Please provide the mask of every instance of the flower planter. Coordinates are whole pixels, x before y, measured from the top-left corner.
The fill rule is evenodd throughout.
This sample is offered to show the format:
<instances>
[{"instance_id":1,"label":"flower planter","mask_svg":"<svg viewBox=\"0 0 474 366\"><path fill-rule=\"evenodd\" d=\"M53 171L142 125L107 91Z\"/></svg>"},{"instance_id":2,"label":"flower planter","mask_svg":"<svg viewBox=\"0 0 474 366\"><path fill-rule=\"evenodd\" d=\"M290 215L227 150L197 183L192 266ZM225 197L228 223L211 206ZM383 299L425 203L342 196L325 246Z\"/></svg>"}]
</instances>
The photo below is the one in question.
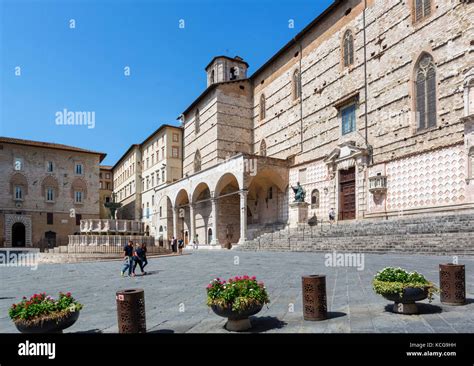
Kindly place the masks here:
<instances>
[{"instance_id":1,"label":"flower planter","mask_svg":"<svg viewBox=\"0 0 474 366\"><path fill-rule=\"evenodd\" d=\"M429 287L419 288L408 287L404 289L402 296L399 294L386 294L382 296L389 301L394 301L393 312L401 314L418 314L418 308L415 302L425 300L429 295Z\"/></svg>"},{"instance_id":2,"label":"flower planter","mask_svg":"<svg viewBox=\"0 0 474 366\"><path fill-rule=\"evenodd\" d=\"M59 318L48 317L43 320L40 318L36 319L33 321L26 321L18 320L14 321L16 328L22 333L62 333L63 330L73 325L77 320L79 316L80 312L78 310L73 312L69 312L65 315Z\"/></svg>"},{"instance_id":3,"label":"flower planter","mask_svg":"<svg viewBox=\"0 0 474 366\"><path fill-rule=\"evenodd\" d=\"M251 328L251 323L249 317L258 313L263 308L263 304L254 304L245 310L241 311L233 311L230 306L224 307L216 305L212 305L211 307L215 314L219 316L227 318L228 320L225 326L226 329L230 331L245 331Z\"/></svg>"}]
</instances>

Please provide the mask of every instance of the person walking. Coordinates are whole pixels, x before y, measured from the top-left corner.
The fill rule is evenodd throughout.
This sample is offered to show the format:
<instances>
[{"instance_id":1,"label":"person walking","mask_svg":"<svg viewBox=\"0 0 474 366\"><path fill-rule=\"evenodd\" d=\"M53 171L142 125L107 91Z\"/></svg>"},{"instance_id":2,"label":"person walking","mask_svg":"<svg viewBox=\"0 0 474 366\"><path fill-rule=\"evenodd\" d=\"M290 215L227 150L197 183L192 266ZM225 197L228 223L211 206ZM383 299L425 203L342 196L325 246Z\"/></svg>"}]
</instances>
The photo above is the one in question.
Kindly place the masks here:
<instances>
[{"instance_id":1,"label":"person walking","mask_svg":"<svg viewBox=\"0 0 474 366\"><path fill-rule=\"evenodd\" d=\"M181 238L178 242L179 255L182 255L184 246L184 240L182 239Z\"/></svg>"},{"instance_id":2,"label":"person walking","mask_svg":"<svg viewBox=\"0 0 474 366\"><path fill-rule=\"evenodd\" d=\"M128 270L128 275L131 276L132 274L133 268L133 256L134 250L133 243L130 239L127 244L123 249L124 255L124 262L123 267L121 271L121 276L123 277L124 276L126 271Z\"/></svg>"},{"instance_id":3,"label":"person walking","mask_svg":"<svg viewBox=\"0 0 474 366\"><path fill-rule=\"evenodd\" d=\"M147 247L145 243L142 243L141 246L141 248L143 252L142 259L142 265L144 269L147 264L148 264L147 257Z\"/></svg>"},{"instance_id":4,"label":"person walking","mask_svg":"<svg viewBox=\"0 0 474 366\"><path fill-rule=\"evenodd\" d=\"M134 252L134 258L133 256L134 261L133 272L132 270L133 275L135 275L135 271L137 266L139 264L142 275L146 275L146 273L144 270L143 260L145 256L145 254L142 247L143 243L142 245L137 245L137 246Z\"/></svg>"}]
</instances>

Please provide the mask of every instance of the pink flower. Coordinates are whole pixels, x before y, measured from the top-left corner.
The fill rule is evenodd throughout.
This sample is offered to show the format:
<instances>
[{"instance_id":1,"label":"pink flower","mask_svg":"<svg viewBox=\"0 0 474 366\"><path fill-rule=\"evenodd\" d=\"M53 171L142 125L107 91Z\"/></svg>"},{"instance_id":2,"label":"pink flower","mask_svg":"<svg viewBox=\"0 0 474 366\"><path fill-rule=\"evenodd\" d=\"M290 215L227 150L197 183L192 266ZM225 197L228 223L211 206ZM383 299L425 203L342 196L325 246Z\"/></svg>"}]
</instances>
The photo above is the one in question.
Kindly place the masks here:
<instances>
[{"instance_id":1,"label":"pink flower","mask_svg":"<svg viewBox=\"0 0 474 366\"><path fill-rule=\"evenodd\" d=\"M249 279L249 276L245 275L243 277L244 281L245 280Z\"/></svg>"},{"instance_id":2,"label":"pink flower","mask_svg":"<svg viewBox=\"0 0 474 366\"><path fill-rule=\"evenodd\" d=\"M254 280L256 280L256 276L252 276L251 279L252 280L256 281Z\"/></svg>"},{"instance_id":3,"label":"pink flower","mask_svg":"<svg viewBox=\"0 0 474 366\"><path fill-rule=\"evenodd\" d=\"M71 297L71 293L69 291L66 295L67 297Z\"/></svg>"}]
</instances>

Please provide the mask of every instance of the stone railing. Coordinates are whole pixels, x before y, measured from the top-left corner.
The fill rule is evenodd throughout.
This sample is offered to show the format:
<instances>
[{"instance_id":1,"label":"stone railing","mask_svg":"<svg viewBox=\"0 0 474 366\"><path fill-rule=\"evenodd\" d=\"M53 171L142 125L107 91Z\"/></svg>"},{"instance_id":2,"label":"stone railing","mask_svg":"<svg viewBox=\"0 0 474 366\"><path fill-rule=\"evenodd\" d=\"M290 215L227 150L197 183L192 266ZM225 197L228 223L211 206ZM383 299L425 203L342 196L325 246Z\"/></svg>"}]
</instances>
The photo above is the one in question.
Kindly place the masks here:
<instances>
[{"instance_id":1,"label":"stone railing","mask_svg":"<svg viewBox=\"0 0 474 366\"><path fill-rule=\"evenodd\" d=\"M155 238L152 236L124 235L69 235L69 241L68 245L72 245L77 246L77 245L86 246L115 246L122 247L126 245L130 239L135 244L140 244L144 243L148 246L155 246Z\"/></svg>"},{"instance_id":2,"label":"stone railing","mask_svg":"<svg viewBox=\"0 0 474 366\"><path fill-rule=\"evenodd\" d=\"M83 219L80 223L80 232L85 234L94 233L122 234L144 234L144 225L141 221L127 220L97 219Z\"/></svg>"}]
</instances>

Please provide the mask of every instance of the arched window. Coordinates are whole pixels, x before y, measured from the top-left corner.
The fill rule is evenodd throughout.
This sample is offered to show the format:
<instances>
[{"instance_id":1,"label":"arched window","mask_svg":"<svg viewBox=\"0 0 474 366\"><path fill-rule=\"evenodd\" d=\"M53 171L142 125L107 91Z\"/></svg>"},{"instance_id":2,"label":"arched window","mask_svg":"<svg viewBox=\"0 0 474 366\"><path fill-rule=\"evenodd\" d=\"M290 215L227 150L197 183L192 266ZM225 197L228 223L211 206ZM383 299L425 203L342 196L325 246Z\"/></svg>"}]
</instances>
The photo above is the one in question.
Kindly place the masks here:
<instances>
[{"instance_id":1,"label":"arched window","mask_svg":"<svg viewBox=\"0 0 474 366\"><path fill-rule=\"evenodd\" d=\"M266 156L267 154L267 148L265 140L266 139L262 139L260 146L260 156Z\"/></svg>"},{"instance_id":2,"label":"arched window","mask_svg":"<svg viewBox=\"0 0 474 366\"><path fill-rule=\"evenodd\" d=\"M344 35L343 44L343 51L344 67L346 67L350 66L354 64L354 40L352 32L353 31L347 30Z\"/></svg>"},{"instance_id":3,"label":"arched window","mask_svg":"<svg viewBox=\"0 0 474 366\"><path fill-rule=\"evenodd\" d=\"M320 195L319 190L315 189L311 192L311 208L319 208L320 206Z\"/></svg>"},{"instance_id":4,"label":"arched window","mask_svg":"<svg viewBox=\"0 0 474 366\"><path fill-rule=\"evenodd\" d=\"M465 111L465 116L469 116L473 114L474 114L474 70L473 68L465 78L464 89Z\"/></svg>"},{"instance_id":5,"label":"arched window","mask_svg":"<svg viewBox=\"0 0 474 366\"><path fill-rule=\"evenodd\" d=\"M215 71L213 70L211 70L210 82L212 85L215 81Z\"/></svg>"},{"instance_id":6,"label":"arched window","mask_svg":"<svg viewBox=\"0 0 474 366\"><path fill-rule=\"evenodd\" d=\"M468 154L468 179L473 180L474 180L474 147L471 147Z\"/></svg>"},{"instance_id":7,"label":"arched window","mask_svg":"<svg viewBox=\"0 0 474 366\"><path fill-rule=\"evenodd\" d=\"M260 120L261 120L265 119L266 113L266 103L265 96L263 93L260 97L260 115L259 113Z\"/></svg>"},{"instance_id":8,"label":"arched window","mask_svg":"<svg viewBox=\"0 0 474 366\"><path fill-rule=\"evenodd\" d=\"M293 86L293 99L296 100L300 98L301 94L301 86L300 73L298 69L296 69L293 74L293 78L292 82Z\"/></svg>"},{"instance_id":9,"label":"arched window","mask_svg":"<svg viewBox=\"0 0 474 366\"><path fill-rule=\"evenodd\" d=\"M199 172L201 169L201 156L199 150L197 150L195 154L194 161L194 172Z\"/></svg>"},{"instance_id":10,"label":"arched window","mask_svg":"<svg viewBox=\"0 0 474 366\"><path fill-rule=\"evenodd\" d=\"M427 17L431 14L431 0L413 0L414 4L413 3L414 13L414 21L417 22L422 20Z\"/></svg>"},{"instance_id":11,"label":"arched window","mask_svg":"<svg viewBox=\"0 0 474 366\"><path fill-rule=\"evenodd\" d=\"M195 116L195 122L194 120L195 128L195 133L198 134L200 130L200 113L199 109L196 109Z\"/></svg>"},{"instance_id":12,"label":"arched window","mask_svg":"<svg viewBox=\"0 0 474 366\"><path fill-rule=\"evenodd\" d=\"M436 126L437 120L436 78L436 70L432 56L428 54L423 54L417 64L415 71L415 89L416 117L418 130L422 130L428 128Z\"/></svg>"}]
</instances>

